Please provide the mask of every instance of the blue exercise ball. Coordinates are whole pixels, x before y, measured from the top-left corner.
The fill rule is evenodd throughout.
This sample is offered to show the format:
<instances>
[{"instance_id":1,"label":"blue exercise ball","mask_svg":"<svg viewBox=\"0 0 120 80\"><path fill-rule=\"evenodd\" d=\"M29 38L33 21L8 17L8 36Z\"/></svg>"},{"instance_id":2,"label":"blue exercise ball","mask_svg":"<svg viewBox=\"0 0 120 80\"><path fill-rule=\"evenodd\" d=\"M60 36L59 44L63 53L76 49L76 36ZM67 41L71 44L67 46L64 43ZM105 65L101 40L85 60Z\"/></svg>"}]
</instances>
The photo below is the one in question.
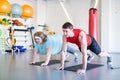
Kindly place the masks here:
<instances>
[{"instance_id":1,"label":"blue exercise ball","mask_svg":"<svg viewBox=\"0 0 120 80\"><path fill-rule=\"evenodd\" d=\"M20 17L22 14L22 8L19 4L15 3L13 5L12 3L12 8L11 12L13 17Z\"/></svg>"}]
</instances>

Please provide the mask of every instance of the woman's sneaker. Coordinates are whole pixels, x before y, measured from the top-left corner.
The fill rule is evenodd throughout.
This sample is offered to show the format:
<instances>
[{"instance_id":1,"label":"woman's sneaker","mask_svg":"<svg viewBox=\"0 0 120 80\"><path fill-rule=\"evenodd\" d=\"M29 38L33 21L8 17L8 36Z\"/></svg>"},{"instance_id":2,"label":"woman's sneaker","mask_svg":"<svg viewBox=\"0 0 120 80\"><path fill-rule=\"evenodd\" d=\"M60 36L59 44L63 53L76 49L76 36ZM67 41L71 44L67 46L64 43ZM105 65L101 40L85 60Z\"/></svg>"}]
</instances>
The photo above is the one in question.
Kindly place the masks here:
<instances>
[{"instance_id":1,"label":"woman's sneaker","mask_svg":"<svg viewBox=\"0 0 120 80\"><path fill-rule=\"evenodd\" d=\"M79 62L77 61L79 60L77 54L74 59L75 62Z\"/></svg>"},{"instance_id":2,"label":"woman's sneaker","mask_svg":"<svg viewBox=\"0 0 120 80\"><path fill-rule=\"evenodd\" d=\"M67 53L66 52L65 59L69 57L69 54Z\"/></svg>"},{"instance_id":3,"label":"woman's sneaker","mask_svg":"<svg viewBox=\"0 0 120 80\"><path fill-rule=\"evenodd\" d=\"M87 61L87 63L91 63L91 62L94 58L93 54L92 56L88 56Z\"/></svg>"}]
</instances>

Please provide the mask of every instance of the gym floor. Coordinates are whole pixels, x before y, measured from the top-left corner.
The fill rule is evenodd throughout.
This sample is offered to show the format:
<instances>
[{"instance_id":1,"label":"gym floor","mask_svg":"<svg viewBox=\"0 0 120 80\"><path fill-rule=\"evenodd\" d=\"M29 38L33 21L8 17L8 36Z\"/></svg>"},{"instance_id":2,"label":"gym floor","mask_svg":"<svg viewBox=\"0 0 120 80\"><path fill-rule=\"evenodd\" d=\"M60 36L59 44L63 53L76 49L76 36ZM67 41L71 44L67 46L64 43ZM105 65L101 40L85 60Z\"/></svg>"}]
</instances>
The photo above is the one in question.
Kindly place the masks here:
<instances>
[{"instance_id":1,"label":"gym floor","mask_svg":"<svg viewBox=\"0 0 120 80\"><path fill-rule=\"evenodd\" d=\"M31 60L32 51L27 51L26 53L22 53L18 54L17 53L13 54L9 53L5 54L0 54L0 80L120 80L120 68L119 70L120 65L118 61L120 61L120 53L111 53L111 54L113 57L113 67L119 68L117 69L111 69L107 66L106 61L106 57L100 58L95 55L94 55L95 57L92 63L97 63L104 64L104 66L96 68L89 70L87 70L85 74L79 75L78 76L75 72L62 70L58 71L54 69L58 66L60 65L58 64L56 64L44 67L37 66L31 65L29 65L29 63ZM74 56L71 55L71 53L67 59L68 60L70 61L66 63L65 66L66 67L73 65L80 64L81 62L81 53L78 52L79 56L79 62L77 63L74 62ZM39 55L37 55L37 61L41 61L44 60L45 57L43 56L39 57ZM59 56L52 56L52 59L59 59Z\"/></svg>"}]
</instances>

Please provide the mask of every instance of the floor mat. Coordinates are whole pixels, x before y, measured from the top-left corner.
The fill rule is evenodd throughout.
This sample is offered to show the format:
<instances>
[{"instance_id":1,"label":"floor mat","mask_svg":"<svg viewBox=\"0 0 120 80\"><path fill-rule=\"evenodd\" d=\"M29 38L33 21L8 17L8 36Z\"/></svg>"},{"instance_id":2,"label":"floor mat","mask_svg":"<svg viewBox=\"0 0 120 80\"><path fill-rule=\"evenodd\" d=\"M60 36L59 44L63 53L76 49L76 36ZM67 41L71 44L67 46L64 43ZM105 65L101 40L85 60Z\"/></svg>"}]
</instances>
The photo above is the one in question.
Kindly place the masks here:
<instances>
[{"instance_id":1,"label":"floor mat","mask_svg":"<svg viewBox=\"0 0 120 80\"><path fill-rule=\"evenodd\" d=\"M77 72L75 71L82 68L82 64L78 64L80 65L76 65L64 68L64 70L71 71ZM99 64L92 64L88 63L87 66L87 70L88 70L92 69L97 68L105 65Z\"/></svg>"},{"instance_id":2,"label":"floor mat","mask_svg":"<svg viewBox=\"0 0 120 80\"><path fill-rule=\"evenodd\" d=\"M47 65L58 64L56 63L61 63L61 61L59 60L50 60L49 64ZM45 62L43 61L39 62L34 63L36 64L32 64L30 65L35 65L39 66L43 63ZM66 60L65 62L70 62Z\"/></svg>"}]
</instances>

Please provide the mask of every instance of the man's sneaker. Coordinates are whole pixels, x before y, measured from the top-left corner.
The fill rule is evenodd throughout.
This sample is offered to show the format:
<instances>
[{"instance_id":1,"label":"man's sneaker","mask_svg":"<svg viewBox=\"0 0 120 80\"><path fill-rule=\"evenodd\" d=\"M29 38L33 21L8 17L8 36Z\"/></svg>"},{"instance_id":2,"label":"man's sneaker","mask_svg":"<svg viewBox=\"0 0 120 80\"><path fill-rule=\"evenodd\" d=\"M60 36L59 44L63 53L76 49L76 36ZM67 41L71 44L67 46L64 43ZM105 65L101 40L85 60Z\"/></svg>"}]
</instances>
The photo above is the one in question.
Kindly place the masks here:
<instances>
[{"instance_id":1,"label":"man's sneaker","mask_svg":"<svg viewBox=\"0 0 120 80\"><path fill-rule=\"evenodd\" d=\"M112 57L107 57L107 63L108 65L112 65Z\"/></svg>"},{"instance_id":2,"label":"man's sneaker","mask_svg":"<svg viewBox=\"0 0 120 80\"><path fill-rule=\"evenodd\" d=\"M94 58L94 56L88 56L87 61L87 63L90 63Z\"/></svg>"},{"instance_id":3,"label":"man's sneaker","mask_svg":"<svg viewBox=\"0 0 120 80\"><path fill-rule=\"evenodd\" d=\"M75 56L74 61L77 62L78 62L79 58L78 60L78 56Z\"/></svg>"}]
</instances>

